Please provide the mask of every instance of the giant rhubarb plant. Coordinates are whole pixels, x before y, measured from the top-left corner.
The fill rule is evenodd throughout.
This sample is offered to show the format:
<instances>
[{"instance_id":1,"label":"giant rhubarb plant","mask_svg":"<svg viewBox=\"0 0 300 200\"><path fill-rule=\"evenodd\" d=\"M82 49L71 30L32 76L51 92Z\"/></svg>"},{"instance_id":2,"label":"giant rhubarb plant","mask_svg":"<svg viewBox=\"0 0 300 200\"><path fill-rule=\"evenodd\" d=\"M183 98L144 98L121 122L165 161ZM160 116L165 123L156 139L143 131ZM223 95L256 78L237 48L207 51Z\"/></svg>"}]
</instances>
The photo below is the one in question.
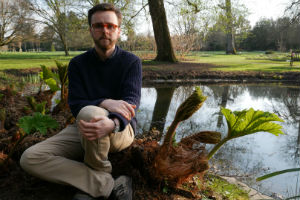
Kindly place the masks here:
<instances>
[{"instance_id":1,"label":"giant rhubarb plant","mask_svg":"<svg viewBox=\"0 0 300 200\"><path fill-rule=\"evenodd\" d=\"M259 132L268 132L276 135L283 134L281 125L274 123L274 121L283 122L278 116L272 113L260 111L256 111L252 109L232 112L231 110L223 108L221 110L226 119L228 127L227 136L221 140L221 133L214 131L203 131L184 138L175 146L173 144L173 140L176 134L176 129L179 123L191 117L203 104L207 97L203 95L199 87L196 88L192 95L179 106L174 119L167 132L162 145L158 147L150 172L152 177L158 180L167 180L177 184L186 177L195 173L203 172L208 169L208 161L217 151L223 144L232 139ZM203 143L216 144L212 150L207 155L204 150L204 148L196 149L193 146L198 143Z\"/></svg>"},{"instance_id":2,"label":"giant rhubarb plant","mask_svg":"<svg viewBox=\"0 0 300 200\"><path fill-rule=\"evenodd\" d=\"M185 120L192 116L203 104L207 97L203 96L202 92L199 87L196 87L195 91L181 104L177 110L175 117L168 130L164 139L164 143L158 147L158 150L151 165L150 176L159 181L166 180L173 183L178 183L183 180L190 175L199 172L203 172L208 169L208 163L204 153L194 149L190 146L185 143L181 143L177 146L173 146L173 140L176 134L175 130L180 123ZM189 144L188 140L185 141Z\"/></svg>"}]
</instances>

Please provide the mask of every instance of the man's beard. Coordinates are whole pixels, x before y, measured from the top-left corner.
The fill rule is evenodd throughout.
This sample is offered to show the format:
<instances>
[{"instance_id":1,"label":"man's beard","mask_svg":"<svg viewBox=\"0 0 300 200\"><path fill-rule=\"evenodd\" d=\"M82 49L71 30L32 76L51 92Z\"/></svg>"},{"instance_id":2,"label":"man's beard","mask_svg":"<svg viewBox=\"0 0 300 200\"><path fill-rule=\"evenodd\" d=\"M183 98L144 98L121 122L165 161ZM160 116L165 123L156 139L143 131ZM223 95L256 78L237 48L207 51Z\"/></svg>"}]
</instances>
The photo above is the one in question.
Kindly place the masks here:
<instances>
[{"instance_id":1,"label":"man's beard","mask_svg":"<svg viewBox=\"0 0 300 200\"><path fill-rule=\"evenodd\" d=\"M101 36L103 37L101 37L98 39L94 39L94 42L96 46L100 49L105 52L106 51L110 49L115 45L116 41L113 41L112 39L105 37ZM102 39L108 39L105 42L105 44L102 43L104 42L100 40L104 40Z\"/></svg>"}]
</instances>

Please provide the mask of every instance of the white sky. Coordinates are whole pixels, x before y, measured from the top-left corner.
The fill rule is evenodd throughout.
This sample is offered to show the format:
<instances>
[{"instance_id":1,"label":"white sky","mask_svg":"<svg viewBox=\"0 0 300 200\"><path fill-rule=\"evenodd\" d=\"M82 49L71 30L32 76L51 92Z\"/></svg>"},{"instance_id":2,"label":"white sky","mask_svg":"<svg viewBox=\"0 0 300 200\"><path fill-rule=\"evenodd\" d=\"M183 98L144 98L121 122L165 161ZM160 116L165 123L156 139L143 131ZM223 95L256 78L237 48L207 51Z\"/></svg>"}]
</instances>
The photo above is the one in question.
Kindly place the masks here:
<instances>
[{"instance_id":1,"label":"white sky","mask_svg":"<svg viewBox=\"0 0 300 200\"><path fill-rule=\"evenodd\" d=\"M291 0L238 0L239 4L244 4L248 9L250 13L248 17L248 21L249 20L252 27L254 27L255 23L261 19L264 18L270 19L271 18L275 20L280 17L283 17L286 7L290 4ZM146 22L144 18L140 19L142 20L138 22L138 27L139 27L136 31L137 33L141 33L146 34L150 31L151 34L153 35L151 20ZM171 20L169 15L168 18L168 23L172 23L169 21ZM169 24L170 31L172 32L172 26L171 28ZM234 3L234 1L231 2ZM167 6L167 4L164 5ZM169 12L168 9L167 12Z\"/></svg>"},{"instance_id":2,"label":"white sky","mask_svg":"<svg viewBox=\"0 0 300 200\"><path fill-rule=\"evenodd\" d=\"M244 0L240 1L243 2L249 10L251 14L250 14L248 20L249 18L252 28L258 20L261 18L273 18L274 20L278 18L283 16L285 8L289 5L290 0Z\"/></svg>"}]
</instances>

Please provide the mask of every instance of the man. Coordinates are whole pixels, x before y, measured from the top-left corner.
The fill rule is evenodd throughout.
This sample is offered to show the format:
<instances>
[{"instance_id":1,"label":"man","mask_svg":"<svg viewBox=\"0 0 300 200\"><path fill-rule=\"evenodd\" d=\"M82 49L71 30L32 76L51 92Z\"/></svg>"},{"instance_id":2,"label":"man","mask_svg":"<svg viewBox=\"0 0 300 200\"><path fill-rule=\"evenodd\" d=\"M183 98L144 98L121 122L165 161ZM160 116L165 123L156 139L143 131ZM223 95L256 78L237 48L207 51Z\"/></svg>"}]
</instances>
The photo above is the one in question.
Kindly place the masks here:
<instances>
[{"instance_id":1,"label":"man","mask_svg":"<svg viewBox=\"0 0 300 200\"><path fill-rule=\"evenodd\" d=\"M70 61L68 72L69 82L69 93L68 102L73 115L76 119L76 124L69 126L56 135L42 142L31 147L24 152L21 158L20 163L23 169L32 174L46 180L58 183L71 185L81 190L72 199L77 200L94 199L100 197L104 199L111 197L115 199L132 200L131 177L121 176L115 180L111 177L111 164L108 159L108 153L124 150L133 142L136 125L135 113L139 105L141 92L141 63L139 58L132 54L121 49L115 45L120 35L121 15L120 11L110 4L105 3L94 6L88 13L88 20L90 28L90 32L95 44L94 48L74 58ZM84 162L80 162L83 158Z\"/></svg>"}]
</instances>

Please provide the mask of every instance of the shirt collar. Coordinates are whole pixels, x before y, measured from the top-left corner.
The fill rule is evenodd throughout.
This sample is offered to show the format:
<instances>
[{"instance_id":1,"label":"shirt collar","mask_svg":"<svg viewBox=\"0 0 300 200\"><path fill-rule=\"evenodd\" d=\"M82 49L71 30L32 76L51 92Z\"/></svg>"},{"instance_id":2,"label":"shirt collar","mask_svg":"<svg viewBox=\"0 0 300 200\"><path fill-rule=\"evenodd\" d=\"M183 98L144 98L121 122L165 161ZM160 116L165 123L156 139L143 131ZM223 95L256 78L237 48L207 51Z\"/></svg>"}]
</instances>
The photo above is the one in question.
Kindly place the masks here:
<instances>
[{"instance_id":1,"label":"shirt collar","mask_svg":"<svg viewBox=\"0 0 300 200\"><path fill-rule=\"evenodd\" d=\"M116 55L118 46L115 46L115 48L113 52L110 56L110 57L107 58L104 62L106 62L106 61L111 59ZM102 61L97 53L95 48L94 47L92 51L93 53L97 58L103 62L103 61Z\"/></svg>"}]
</instances>

